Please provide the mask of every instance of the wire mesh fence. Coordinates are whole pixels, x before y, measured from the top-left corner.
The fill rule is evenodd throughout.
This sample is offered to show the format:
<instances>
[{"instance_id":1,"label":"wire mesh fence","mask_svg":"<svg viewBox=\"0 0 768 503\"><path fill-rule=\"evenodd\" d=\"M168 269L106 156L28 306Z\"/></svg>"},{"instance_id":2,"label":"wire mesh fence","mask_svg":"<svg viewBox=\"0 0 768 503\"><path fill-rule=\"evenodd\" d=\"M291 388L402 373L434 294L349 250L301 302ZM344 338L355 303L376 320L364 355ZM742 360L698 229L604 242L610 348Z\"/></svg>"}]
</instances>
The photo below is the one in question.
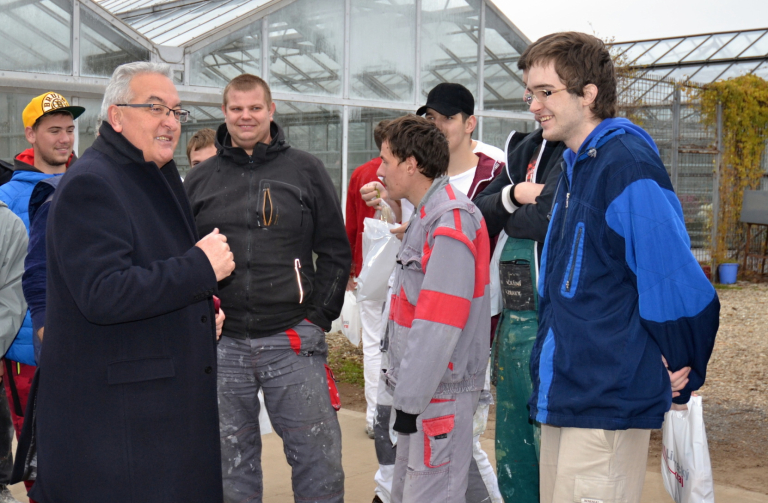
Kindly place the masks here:
<instances>
[{"instance_id":1,"label":"wire mesh fence","mask_svg":"<svg viewBox=\"0 0 768 503\"><path fill-rule=\"evenodd\" d=\"M697 92L699 88L696 84L678 82L646 75L638 78L630 74L619 79L619 115L625 116L643 127L654 139L681 204L693 254L707 271L712 264L713 246L717 239L717 220L723 216L722 211L740 211L740 208L720 208L720 179L718 175L722 159L722 124L721 118L715 126L708 127L703 124L701 104ZM727 259L743 259L746 250L745 225L741 223L727 229ZM763 176L756 189L768 191L768 151L764 151L761 162ZM765 262L739 260L753 273L764 274ZM765 241L765 230L756 230L762 233L753 243Z\"/></svg>"},{"instance_id":2,"label":"wire mesh fence","mask_svg":"<svg viewBox=\"0 0 768 503\"><path fill-rule=\"evenodd\" d=\"M619 82L619 100L620 114L641 125L652 137L656 143L681 204L693 252L699 262L709 263L710 258L714 180L714 175L718 151L716 131L703 125L701 121L701 108L695 93L696 88L667 80L650 77L636 78L627 77Z\"/></svg>"}]
</instances>

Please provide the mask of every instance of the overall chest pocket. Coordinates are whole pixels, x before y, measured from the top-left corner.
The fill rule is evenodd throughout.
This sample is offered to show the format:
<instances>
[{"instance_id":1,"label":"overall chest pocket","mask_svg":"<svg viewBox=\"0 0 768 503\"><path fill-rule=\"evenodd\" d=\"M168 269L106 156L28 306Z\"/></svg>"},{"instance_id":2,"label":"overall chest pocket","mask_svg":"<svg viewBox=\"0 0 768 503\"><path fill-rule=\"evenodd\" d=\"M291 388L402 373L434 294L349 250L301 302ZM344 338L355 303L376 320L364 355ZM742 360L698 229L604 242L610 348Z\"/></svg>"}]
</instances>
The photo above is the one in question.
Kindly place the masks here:
<instances>
[{"instance_id":1,"label":"overall chest pocket","mask_svg":"<svg viewBox=\"0 0 768 503\"><path fill-rule=\"evenodd\" d=\"M285 182L265 179L259 182L259 192L256 210L258 216L256 225L261 228L267 228L276 230L283 229L297 229L303 227L309 220L308 209L304 202L302 188Z\"/></svg>"}]
</instances>

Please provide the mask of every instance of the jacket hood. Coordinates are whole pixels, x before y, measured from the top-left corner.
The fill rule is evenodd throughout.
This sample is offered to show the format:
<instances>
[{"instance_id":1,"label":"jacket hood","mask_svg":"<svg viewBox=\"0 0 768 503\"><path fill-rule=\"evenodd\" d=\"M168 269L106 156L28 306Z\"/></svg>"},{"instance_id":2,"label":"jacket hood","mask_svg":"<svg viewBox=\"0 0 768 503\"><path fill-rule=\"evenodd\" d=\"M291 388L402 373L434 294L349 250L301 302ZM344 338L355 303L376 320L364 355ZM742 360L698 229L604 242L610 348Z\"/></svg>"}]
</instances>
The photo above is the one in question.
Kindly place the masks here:
<instances>
[{"instance_id":1,"label":"jacket hood","mask_svg":"<svg viewBox=\"0 0 768 503\"><path fill-rule=\"evenodd\" d=\"M620 117L604 119L588 136L582 144L579 149L578 155L569 148L566 149L563 155L566 163L569 179L570 179L573 167L576 161L582 159L587 156L592 156L596 155L596 150L603 146L606 142L615 136L626 134L630 134L641 138L658 154L658 149L652 137L644 130L627 119Z\"/></svg>"},{"instance_id":2,"label":"jacket hood","mask_svg":"<svg viewBox=\"0 0 768 503\"><path fill-rule=\"evenodd\" d=\"M41 172L34 165L34 148L28 148L16 156L14 160L14 171L32 171ZM69 159L66 164L67 169L78 158L73 151Z\"/></svg>"},{"instance_id":3,"label":"jacket hood","mask_svg":"<svg viewBox=\"0 0 768 503\"><path fill-rule=\"evenodd\" d=\"M62 176L55 176L42 180L35 185L29 200L29 219L31 223L35 215L39 209L46 201L50 200L57 186L62 179Z\"/></svg>"},{"instance_id":4,"label":"jacket hood","mask_svg":"<svg viewBox=\"0 0 768 503\"><path fill-rule=\"evenodd\" d=\"M273 159L277 154L290 148L285 139L284 133L281 127L273 121L270 124L270 132L271 140L269 144L259 143L254 147L253 153L250 157L242 148L233 146L231 136L228 131L226 123L222 124L218 127L215 139L215 145L217 149L217 155L231 158L238 164L247 164L253 160L263 162Z\"/></svg>"}]
</instances>

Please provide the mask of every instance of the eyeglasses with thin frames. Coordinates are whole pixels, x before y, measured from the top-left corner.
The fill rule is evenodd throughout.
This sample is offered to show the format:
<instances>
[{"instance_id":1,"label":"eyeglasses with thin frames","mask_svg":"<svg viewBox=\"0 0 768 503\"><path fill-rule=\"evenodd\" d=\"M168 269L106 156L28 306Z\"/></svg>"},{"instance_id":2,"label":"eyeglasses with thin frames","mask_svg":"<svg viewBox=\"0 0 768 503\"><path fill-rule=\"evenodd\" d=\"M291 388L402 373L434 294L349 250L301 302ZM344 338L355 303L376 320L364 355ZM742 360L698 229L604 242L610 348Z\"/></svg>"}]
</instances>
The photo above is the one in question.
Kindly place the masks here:
<instances>
[{"instance_id":1,"label":"eyeglasses with thin frames","mask_svg":"<svg viewBox=\"0 0 768 503\"><path fill-rule=\"evenodd\" d=\"M566 90L567 88L552 90L542 90L532 91L526 90L523 97L523 101L529 106L531 105L534 99L538 102L542 104L546 102L547 98L553 94Z\"/></svg>"},{"instance_id":2,"label":"eyeglasses with thin frames","mask_svg":"<svg viewBox=\"0 0 768 503\"><path fill-rule=\"evenodd\" d=\"M163 114L167 116L173 113L176 120L181 123L186 123L190 115L189 111L182 109L173 109L164 105L155 103L149 103L145 104L115 104L119 107L143 108L147 108L153 116L159 117Z\"/></svg>"}]
</instances>

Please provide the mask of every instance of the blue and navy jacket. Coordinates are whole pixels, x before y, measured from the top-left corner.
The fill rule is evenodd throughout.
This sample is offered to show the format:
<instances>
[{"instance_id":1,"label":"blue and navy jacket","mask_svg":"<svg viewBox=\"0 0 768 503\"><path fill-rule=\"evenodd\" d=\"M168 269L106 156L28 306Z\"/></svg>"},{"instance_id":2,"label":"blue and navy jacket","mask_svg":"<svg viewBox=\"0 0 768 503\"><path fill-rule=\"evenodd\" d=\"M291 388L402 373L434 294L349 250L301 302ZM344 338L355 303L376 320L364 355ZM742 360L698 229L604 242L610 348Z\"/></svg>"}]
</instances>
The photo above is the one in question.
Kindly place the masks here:
<instances>
[{"instance_id":1,"label":"blue and navy jacket","mask_svg":"<svg viewBox=\"0 0 768 503\"><path fill-rule=\"evenodd\" d=\"M661 360L664 355L672 371L690 365L689 382L674 402L687 403L689 395L703 385L719 322L719 299L692 254L680 204L652 139L647 133L624 118L602 120L576 152L567 149L544 248L539 283L539 328L531 359L533 392L529 402L531 419L554 426L616 430L632 428L660 428L672 401L669 376Z\"/></svg>"},{"instance_id":2,"label":"blue and navy jacket","mask_svg":"<svg viewBox=\"0 0 768 503\"><path fill-rule=\"evenodd\" d=\"M29 199L36 184L44 179L59 175L45 174L34 168L34 158L33 149L29 148L16 157L14 165L15 169L10 181L0 187L0 200L6 203L13 212L23 220L28 234L30 228L29 213ZM33 326L30 313L28 310L21 327L13 343L4 356L8 359L29 365L36 365L33 343Z\"/></svg>"}]
</instances>

